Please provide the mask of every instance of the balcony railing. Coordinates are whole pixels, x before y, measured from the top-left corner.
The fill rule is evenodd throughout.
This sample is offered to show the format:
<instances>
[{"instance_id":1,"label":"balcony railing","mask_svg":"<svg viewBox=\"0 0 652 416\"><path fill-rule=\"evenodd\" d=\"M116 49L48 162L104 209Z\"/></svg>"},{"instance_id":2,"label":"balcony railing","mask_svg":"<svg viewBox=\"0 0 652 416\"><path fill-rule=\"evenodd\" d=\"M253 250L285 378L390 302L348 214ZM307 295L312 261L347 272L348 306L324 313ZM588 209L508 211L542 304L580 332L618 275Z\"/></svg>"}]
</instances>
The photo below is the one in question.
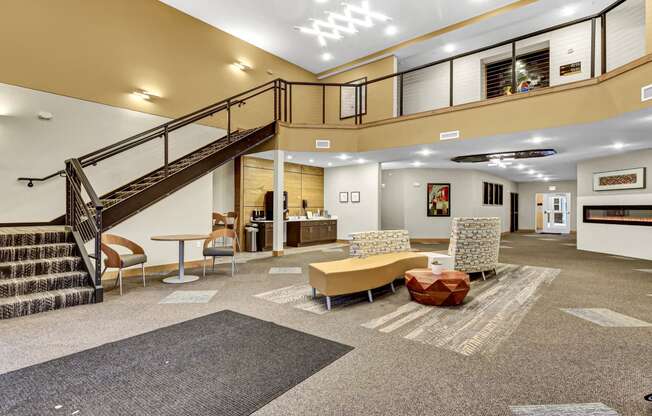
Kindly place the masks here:
<instances>
[{"instance_id":1,"label":"balcony railing","mask_svg":"<svg viewBox=\"0 0 652 416\"><path fill-rule=\"evenodd\" d=\"M644 0L620 0L596 14L415 67L369 80L363 79L355 83L325 82L321 83L281 81L285 89L283 121L291 123L322 124L360 124L522 93L594 78L643 56L645 52L645 31Z\"/></svg>"}]
</instances>

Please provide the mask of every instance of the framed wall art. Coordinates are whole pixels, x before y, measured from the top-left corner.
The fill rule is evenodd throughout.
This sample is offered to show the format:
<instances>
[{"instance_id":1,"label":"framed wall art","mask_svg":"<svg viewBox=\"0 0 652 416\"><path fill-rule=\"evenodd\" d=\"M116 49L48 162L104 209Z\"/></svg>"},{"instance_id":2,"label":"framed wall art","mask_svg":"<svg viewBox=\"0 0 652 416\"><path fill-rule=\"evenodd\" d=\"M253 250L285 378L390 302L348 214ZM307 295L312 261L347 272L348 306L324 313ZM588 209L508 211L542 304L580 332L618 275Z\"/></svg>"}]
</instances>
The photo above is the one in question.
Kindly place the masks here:
<instances>
[{"instance_id":1,"label":"framed wall art","mask_svg":"<svg viewBox=\"0 0 652 416\"><path fill-rule=\"evenodd\" d=\"M450 197L451 193L451 187L450 183L427 183L427 217L450 217L451 215Z\"/></svg>"},{"instance_id":2,"label":"framed wall art","mask_svg":"<svg viewBox=\"0 0 652 416\"><path fill-rule=\"evenodd\" d=\"M354 203L360 203L360 192L358 191L352 191L351 194L351 202Z\"/></svg>"},{"instance_id":3,"label":"framed wall art","mask_svg":"<svg viewBox=\"0 0 652 416\"><path fill-rule=\"evenodd\" d=\"M339 202L342 203L348 203L349 201L349 196L348 192L340 192L339 195Z\"/></svg>"},{"instance_id":4,"label":"framed wall art","mask_svg":"<svg viewBox=\"0 0 652 416\"><path fill-rule=\"evenodd\" d=\"M593 173L593 191L599 191L621 190L632 189L644 189L646 186L646 168L633 168L631 169Z\"/></svg>"}]
</instances>

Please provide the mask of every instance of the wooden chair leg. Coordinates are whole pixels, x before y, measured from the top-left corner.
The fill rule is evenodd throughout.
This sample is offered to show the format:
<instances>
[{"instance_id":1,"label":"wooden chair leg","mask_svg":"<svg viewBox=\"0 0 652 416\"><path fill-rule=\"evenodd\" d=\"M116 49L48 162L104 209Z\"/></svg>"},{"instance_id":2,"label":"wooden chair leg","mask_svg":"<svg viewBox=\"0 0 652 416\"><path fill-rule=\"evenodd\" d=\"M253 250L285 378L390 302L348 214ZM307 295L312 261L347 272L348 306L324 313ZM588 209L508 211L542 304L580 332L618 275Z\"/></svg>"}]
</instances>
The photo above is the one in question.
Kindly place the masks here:
<instances>
[{"instance_id":1,"label":"wooden chair leg","mask_svg":"<svg viewBox=\"0 0 652 416\"><path fill-rule=\"evenodd\" d=\"M146 287L145 269L144 263L142 263L141 266L142 277L143 283L143 287Z\"/></svg>"}]
</instances>

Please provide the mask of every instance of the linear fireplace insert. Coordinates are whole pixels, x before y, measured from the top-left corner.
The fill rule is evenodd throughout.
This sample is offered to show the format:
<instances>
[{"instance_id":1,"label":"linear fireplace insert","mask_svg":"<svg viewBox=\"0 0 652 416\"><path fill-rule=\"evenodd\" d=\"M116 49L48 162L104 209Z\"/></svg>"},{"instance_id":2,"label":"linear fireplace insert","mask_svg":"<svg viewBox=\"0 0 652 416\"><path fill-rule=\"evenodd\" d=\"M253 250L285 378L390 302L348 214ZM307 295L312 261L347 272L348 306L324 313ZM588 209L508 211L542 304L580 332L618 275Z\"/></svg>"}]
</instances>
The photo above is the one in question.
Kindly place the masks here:
<instances>
[{"instance_id":1,"label":"linear fireplace insert","mask_svg":"<svg viewBox=\"0 0 652 416\"><path fill-rule=\"evenodd\" d=\"M583 222L588 223L618 224L621 225L633 225L652 226L652 205L602 205L598 206L583 206Z\"/></svg>"}]
</instances>

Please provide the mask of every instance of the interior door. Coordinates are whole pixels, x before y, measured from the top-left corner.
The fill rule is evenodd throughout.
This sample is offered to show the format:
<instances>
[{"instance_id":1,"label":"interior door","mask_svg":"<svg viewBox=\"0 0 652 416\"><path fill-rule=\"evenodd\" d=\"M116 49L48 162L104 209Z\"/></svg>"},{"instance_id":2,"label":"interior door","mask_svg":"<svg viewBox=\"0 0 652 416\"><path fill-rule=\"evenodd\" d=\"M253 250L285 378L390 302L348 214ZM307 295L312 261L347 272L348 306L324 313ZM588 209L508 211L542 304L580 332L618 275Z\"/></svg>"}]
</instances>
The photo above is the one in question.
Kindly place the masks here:
<instances>
[{"instance_id":1,"label":"interior door","mask_svg":"<svg viewBox=\"0 0 652 416\"><path fill-rule=\"evenodd\" d=\"M543 233L549 233L566 234L570 233L570 216L571 212L570 201L570 194L556 193L552 194L545 194L544 205L544 222Z\"/></svg>"},{"instance_id":2,"label":"interior door","mask_svg":"<svg viewBox=\"0 0 652 416\"><path fill-rule=\"evenodd\" d=\"M518 193L510 193L510 220L511 218L510 227L510 232L517 232L519 228L518 221L518 213L519 209Z\"/></svg>"}]
</instances>

